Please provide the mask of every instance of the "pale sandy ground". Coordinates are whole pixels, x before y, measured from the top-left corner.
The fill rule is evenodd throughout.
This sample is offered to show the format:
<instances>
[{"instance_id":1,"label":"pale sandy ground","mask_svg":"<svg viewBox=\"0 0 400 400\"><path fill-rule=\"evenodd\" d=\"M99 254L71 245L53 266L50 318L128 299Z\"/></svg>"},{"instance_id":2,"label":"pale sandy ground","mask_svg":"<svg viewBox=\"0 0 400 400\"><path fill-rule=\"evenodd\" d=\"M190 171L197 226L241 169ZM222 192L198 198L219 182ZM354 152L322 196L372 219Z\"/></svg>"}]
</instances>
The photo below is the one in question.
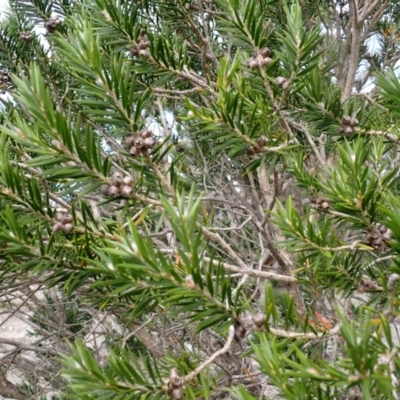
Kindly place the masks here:
<instances>
[{"instance_id":1,"label":"pale sandy ground","mask_svg":"<svg viewBox=\"0 0 400 400\"><path fill-rule=\"evenodd\" d=\"M30 326L16 317L12 317L4 323L4 322L7 317L6 315L0 315L0 339L8 339L16 341L21 341L27 343L30 341L27 335L27 331ZM5 352L9 351L15 347L5 345L0 343L0 356L2 356ZM20 382L21 381L17 374L12 373L7 375L7 378L14 383ZM0 400L7 399L1 396L0 395Z\"/></svg>"}]
</instances>

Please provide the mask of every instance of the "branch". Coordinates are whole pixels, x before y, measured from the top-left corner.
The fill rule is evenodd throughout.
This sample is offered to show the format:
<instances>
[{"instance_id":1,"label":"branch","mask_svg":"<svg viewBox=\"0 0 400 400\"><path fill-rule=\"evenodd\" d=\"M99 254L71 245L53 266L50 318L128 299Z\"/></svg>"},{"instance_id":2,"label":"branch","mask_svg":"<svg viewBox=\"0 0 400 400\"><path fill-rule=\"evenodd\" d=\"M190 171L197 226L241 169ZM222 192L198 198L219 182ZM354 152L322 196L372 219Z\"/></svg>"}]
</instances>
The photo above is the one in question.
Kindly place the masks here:
<instances>
[{"instance_id":1,"label":"branch","mask_svg":"<svg viewBox=\"0 0 400 400\"><path fill-rule=\"evenodd\" d=\"M228 338L226 343L223 348L222 348L215 353L209 358L201 364L193 371L189 374L184 377L183 376L184 382L188 382L195 378L197 375L209 365L214 362L215 359L224 354L228 352L232 344L234 338L235 330L234 325L231 325L229 328Z\"/></svg>"}]
</instances>

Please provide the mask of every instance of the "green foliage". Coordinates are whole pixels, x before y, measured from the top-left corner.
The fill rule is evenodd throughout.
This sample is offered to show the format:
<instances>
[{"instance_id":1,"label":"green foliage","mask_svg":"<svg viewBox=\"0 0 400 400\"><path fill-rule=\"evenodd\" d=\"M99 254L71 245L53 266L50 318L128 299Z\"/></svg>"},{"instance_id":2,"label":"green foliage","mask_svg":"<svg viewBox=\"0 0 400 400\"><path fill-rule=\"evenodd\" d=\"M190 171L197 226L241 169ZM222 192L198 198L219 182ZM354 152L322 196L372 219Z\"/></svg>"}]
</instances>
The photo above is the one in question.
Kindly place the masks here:
<instances>
[{"instance_id":1,"label":"green foliage","mask_svg":"<svg viewBox=\"0 0 400 400\"><path fill-rule=\"evenodd\" d=\"M166 1L10 0L9 10L0 22L0 165L0 285L4 295L4 314L29 315L31 344L1 343L16 348L3 357L5 369L23 368L24 384L17 389L29 397L46 395L68 399L256 399L260 398L311 399L395 399L400 377L397 326L399 316L400 214L398 155L400 87L396 69L399 29L396 2L385 2L370 9L353 1L350 14L342 2L263 0ZM371 55L368 40L381 44Z\"/></svg>"}]
</instances>

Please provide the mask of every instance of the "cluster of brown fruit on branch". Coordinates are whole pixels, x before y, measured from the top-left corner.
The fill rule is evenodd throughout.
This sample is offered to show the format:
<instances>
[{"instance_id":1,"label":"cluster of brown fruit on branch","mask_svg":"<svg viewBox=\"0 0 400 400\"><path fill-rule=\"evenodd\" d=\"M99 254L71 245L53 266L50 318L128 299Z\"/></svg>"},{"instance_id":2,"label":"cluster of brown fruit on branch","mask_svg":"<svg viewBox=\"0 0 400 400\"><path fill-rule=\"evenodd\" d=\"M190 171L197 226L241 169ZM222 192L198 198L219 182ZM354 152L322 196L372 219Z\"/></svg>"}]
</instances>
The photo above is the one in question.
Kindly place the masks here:
<instances>
[{"instance_id":1,"label":"cluster of brown fruit on branch","mask_svg":"<svg viewBox=\"0 0 400 400\"><path fill-rule=\"evenodd\" d=\"M56 221L54 224L52 229L54 233L61 231L65 233L69 234L73 231L74 227L73 220L73 216L65 209L60 208L56 210L56 214L55 217Z\"/></svg>"},{"instance_id":2,"label":"cluster of brown fruit on branch","mask_svg":"<svg viewBox=\"0 0 400 400\"><path fill-rule=\"evenodd\" d=\"M377 223L374 228L370 229L366 236L366 239L371 246L380 251L386 251L388 248L387 243L393 239L393 234L391 230L381 223Z\"/></svg>"},{"instance_id":3,"label":"cluster of brown fruit on branch","mask_svg":"<svg viewBox=\"0 0 400 400\"><path fill-rule=\"evenodd\" d=\"M133 46L130 51L131 55L134 56L138 56L147 57L149 54L147 50L150 45L150 41L146 33L145 29L141 29L138 43Z\"/></svg>"},{"instance_id":4,"label":"cluster of brown fruit on branch","mask_svg":"<svg viewBox=\"0 0 400 400\"><path fill-rule=\"evenodd\" d=\"M133 187L132 189L133 181L132 177L128 176L124 177L122 173L117 171L113 173L109 185L102 185L101 190L102 194L106 196L113 197L121 196L125 198L130 198L133 193Z\"/></svg>"},{"instance_id":5,"label":"cluster of brown fruit on branch","mask_svg":"<svg viewBox=\"0 0 400 400\"><path fill-rule=\"evenodd\" d=\"M250 146L247 151L247 154L252 155L262 152L262 148L265 147L268 141L268 140L265 136L261 136L258 140L257 142L257 146Z\"/></svg>"},{"instance_id":6,"label":"cluster of brown fruit on branch","mask_svg":"<svg viewBox=\"0 0 400 400\"><path fill-rule=\"evenodd\" d=\"M361 292L368 292L375 291L381 289L378 283L370 278L368 275L364 275L358 285L357 290Z\"/></svg>"},{"instance_id":7,"label":"cluster of brown fruit on branch","mask_svg":"<svg viewBox=\"0 0 400 400\"><path fill-rule=\"evenodd\" d=\"M247 65L250 69L261 68L268 65L272 63L273 59L269 57L271 53L270 49L267 47L265 47L254 53L253 54L247 61Z\"/></svg>"},{"instance_id":8,"label":"cluster of brown fruit on branch","mask_svg":"<svg viewBox=\"0 0 400 400\"><path fill-rule=\"evenodd\" d=\"M311 203L313 204L316 209L328 209L330 208L330 204L328 200L324 198L319 197L311 199Z\"/></svg>"},{"instance_id":9,"label":"cluster of brown fruit on branch","mask_svg":"<svg viewBox=\"0 0 400 400\"><path fill-rule=\"evenodd\" d=\"M61 21L58 17L56 18L51 18L46 21L44 25L48 33L50 34L54 33L58 26L60 25Z\"/></svg>"},{"instance_id":10,"label":"cluster of brown fruit on branch","mask_svg":"<svg viewBox=\"0 0 400 400\"><path fill-rule=\"evenodd\" d=\"M133 156L137 156L141 154L147 154L149 149L150 151L156 144L156 143L153 137L153 133L148 129L144 129L137 135L129 137L124 141L129 148L129 153Z\"/></svg>"},{"instance_id":11,"label":"cluster of brown fruit on branch","mask_svg":"<svg viewBox=\"0 0 400 400\"><path fill-rule=\"evenodd\" d=\"M178 400L183 398L183 391L184 379L179 375L179 371L175 368L172 368L169 377L163 379L163 390L165 390L170 398L175 399L173 400Z\"/></svg>"},{"instance_id":12,"label":"cluster of brown fruit on branch","mask_svg":"<svg viewBox=\"0 0 400 400\"><path fill-rule=\"evenodd\" d=\"M0 71L0 83L9 83L10 81L10 72L5 69L4 69Z\"/></svg>"},{"instance_id":13,"label":"cluster of brown fruit on branch","mask_svg":"<svg viewBox=\"0 0 400 400\"><path fill-rule=\"evenodd\" d=\"M343 116L340 127L338 129L338 133L342 133L346 135L350 135L355 131L355 127L358 123L358 120L354 117L347 116Z\"/></svg>"},{"instance_id":14,"label":"cluster of brown fruit on branch","mask_svg":"<svg viewBox=\"0 0 400 400\"><path fill-rule=\"evenodd\" d=\"M251 313L245 313L244 317L239 320L235 325L235 337L238 339L242 339L246 336L247 332L251 332L261 328L264 326L266 319L265 315L261 313L254 315L249 314Z\"/></svg>"},{"instance_id":15,"label":"cluster of brown fruit on branch","mask_svg":"<svg viewBox=\"0 0 400 400\"><path fill-rule=\"evenodd\" d=\"M33 38L32 34L30 33L32 32L27 31L23 31L22 33L21 31L19 38L20 36L20 40L26 42L30 42Z\"/></svg>"},{"instance_id":16,"label":"cluster of brown fruit on branch","mask_svg":"<svg viewBox=\"0 0 400 400\"><path fill-rule=\"evenodd\" d=\"M4 89L5 85L3 84L7 84L9 83L11 79L10 76L10 72L4 69L2 70L0 70L0 83ZM7 93L3 90L1 90L1 93L3 94Z\"/></svg>"}]
</instances>

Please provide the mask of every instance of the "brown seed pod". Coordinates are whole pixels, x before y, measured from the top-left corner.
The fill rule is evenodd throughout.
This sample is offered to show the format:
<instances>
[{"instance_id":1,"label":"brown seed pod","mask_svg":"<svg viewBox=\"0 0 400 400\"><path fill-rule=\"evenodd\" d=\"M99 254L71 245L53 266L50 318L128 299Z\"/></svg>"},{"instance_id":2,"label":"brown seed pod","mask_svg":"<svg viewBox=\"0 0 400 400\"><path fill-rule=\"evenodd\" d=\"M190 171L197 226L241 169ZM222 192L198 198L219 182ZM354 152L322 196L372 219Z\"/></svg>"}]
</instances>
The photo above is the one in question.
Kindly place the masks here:
<instances>
[{"instance_id":1,"label":"brown seed pod","mask_svg":"<svg viewBox=\"0 0 400 400\"><path fill-rule=\"evenodd\" d=\"M358 124L358 120L354 117L353 116L350 120L349 125L352 127L356 126Z\"/></svg>"},{"instance_id":2,"label":"brown seed pod","mask_svg":"<svg viewBox=\"0 0 400 400\"><path fill-rule=\"evenodd\" d=\"M130 198L133 192L133 188L130 186L122 186L122 188L120 190L120 195L125 198Z\"/></svg>"},{"instance_id":3,"label":"brown seed pod","mask_svg":"<svg viewBox=\"0 0 400 400\"><path fill-rule=\"evenodd\" d=\"M175 388L171 390L169 394L171 398L175 400L179 400L183 398L183 391L182 387L178 387L180 388Z\"/></svg>"},{"instance_id":4,"label":"brown seed pod","mask_svg":"<svg viewBox=\"0 0 400 400\"><path fill-rule=\"evenodd\" d=\"M321 208L326 209L328 209L330 206L329 202L325 201L324 200L321 204Z\"/></svg>"},{"instance_id":5,"label":"brown seed pod","mask_svg":"<svg viewBox=\"0 0 400 400\"><path fill-rule=\"evenodd\" d=\"M351 117L349 116L343 116L341 122L342 125L350 125L351 119Z\"/></svg>"},{"instance_id":6,"label":"brown seed pod","mask_svg":"<svg viewBox=\"0 0 400 400\"><path fill-rule=\"evenodd\" d=\"M140 137L136 137L138 138L135 138L134 142L134 146L138 149L142 149L144 146L144 139Z\"/></svg>"},{"instance_id":7,"label":"brown seed pod","mask_svg":"<svg viewBox=\"0 0 400 400\"><path fill-rule=\"evenodd\" d=\"M118 196L119 194L119 188L116 186L110 186L108 191L108 195L112 197Z\"/></svg>"},{"instance_id":8,"label":"brown seed pod","mask_svg":"<svg viewBox=\"0 0 400 400\"><path fill-rule=\"evenodd\" d=\"M125 139L125 143L128 147L134 144L134 142L136 138L135 136L130 136Z\"/></svg>"},{"instance_id":9,"label":"brown seed pod","mask_svg":"<svg viewBox=\"0 0 400 400\"><path fill-rule=\"evenodd\" d=\"M131 176L127 176L123 178L123 184L126 186L131 186L133 183L133 178Z\"/></svg>"},{"instance_id":10,"label":"brown seed pod","mask_svg":"<svg viewBox=\"0 0 400 400\"><path fill-rule=\"evenodd\" d=\"M58 221L62 224L64 224L66 222L65 219L65 213L61 212L57 212L55 217L57 221Z\"/></svg>"},{"instance_id":11,"label":"brown seed pod","mask_svg":"<svg viewBox=\"0 0 400 400\"><path fill-rule=\"evenodd\" d=\"M276 83L277 85L282 87L286 82L287 82L289 81L285 78L281 76L276 78Z\"/></svg>"},{"instance_id":12,"label":"brown seed pod","mask_svg":"<svg viewBox=\"0 0 400 400\"><path fill-rule=\"evenodd\" d=\"M149 138L152 136L152 132L150 130L146 129L145 129L140 132L140 137L144 139Z\"/></svg>"},{"instance_id":13,"label":"brown seed pod","mask_svg":"<svg viewBox=\"0 0 400 400\"><path fill-rule=\"evenodd\" d=\"M25 42L30 42L32 40L32 36L30 32L25 31L20 33L20 40L24 41Z\"/></svg>"},{"instance_id":14,"label":"brown seed pod","mask_svg":"<svg viewBox=\"0 0 400 400\"><path fill-rule=\"evenodd\" d=\"M271 58L267 57L263 59L260 63L261 66L266 66L272 63L274 61Z\"/></svg>"},{"instance_id":15,"label":"brown seed pod","mask_svg":"<svg viewBox=\"0 0 400 400\"><path fill-rule=\"evenodd\" d=\"M256 148L254 146L250 146L247 151L248 156L249 155L253 155L256 154Z\"/></svg>"},{"instance_id":16,"label":"brown seed pod","mask_svg":"<svg viewBox=\"0 0 400 400\"><path fill-rule=\"evenodd\" d=\"M138 149L134 146L133 145L130 149L130 155L135 156L136 156L140 154L140 150Z\"/></svg>"},{"instance_id":17,"label":"brown seed pod","mask_svg":"<svg viewBox=\"0 0 400 400\"><path fill-rule=\"evenodd\" d=\"M172 368L170 371L169 380L169 386L171 389L174 388L179 388L183 386L183 380L179 373L179 372L176 368Z\"/></svg>"},{"instance_id":18,"label":"brown seed pod","mask_svg":"<svg viewBox=\"0 0 400 400\"><path fill-rule=\"evenodd\" d=\"M270 49L267 47L265 47L260 50L260 55L263 57L268 57L271 53Z\"/></svg>"},{"instance_id":19,"label":"brown seed pod","mask_svg":"<svg viewBox=\"0 0 400 400\"><path fill-rule=\"evenodd\" d=\"M54 224L52 228L52 231L55 233L60 232L58 231L62 230L63 226L64 225L59 222L58 222Z\"/></svg>"},{"instance_id":20,"label":"brown seed pod","mask_svg":"<svg viewBox=\"0 0 400 400\"><path fill-rule=\"evenodd\" d=\"M111 184L112 186L116 186L118 187L122 184L123 180L123 176L121 172L114 172L112 175L111 180Z\"/></svg>"},{"instance_id":21,"label":"brown seed pod","mask_svg":"<svg viewBox=\"0 0 400 400\"><path fill-rule=\"evenodd\" d=\"M257 68L259 65L259 64L256 58L252 57L248 59L247 64L248 68L253 69Z\"/></svg>"},{"instance_id":22,"label":"brown seed pod","mask_svg":"<svg viewBox=\"0 0 400 400\"><path fill-rule=\"evenodd\" d=\"M386 232L388 228L384 225L380 223L378 223L377 222L376 227L381 233L385 233Z\"/></svg>"},{"instance_id":23,"label":"brown seed pod","mask_svg":"<svg viewBox=\"0 0 400 400\"><path fill-rule=\"evenodd\" d=\"M139 45L138 43L139 49L146 49L150 46L150 42L147 37L146 35L139 43Z\"/></svg>"},{"instance_id":24,"label":"brown seed pod","mask_svg":"<svg viewBox=\"0 0 400 400\"><path fill-rule=\"evenodd\" d=\"M150 137L144 139L144 147L148 149L152 149L154 147L156 143L154 139Z\"/></svg>"},{"instance_id":25,"label":"brown seed pod","mask_svg":"<svg viewBox=\"0 0 400 400\"><path fill-rule=\"evenodd\" d=\"M263 326L266 320L265 315L260 313L251 317L255 325L260 328L261 327Z\"/></svg>"},{"instance_id":26,"label":"brown seed pod","mask_svg":"<svg viewBox=\"0 0 400 400\"><path fill-rule=\"evenodd\" d=\"M62 226L63 233L64 232L68 234L72 232L74 227L75 226L71 223L68 223Z\"/></svg>"},{"instance_id":27,"label":"brown seed pod","mask_svg":"<svg viewBox=\"0 0 400 400\"><path fill-rule=\"evenodd\" d=\"M239 323L235 325L235 332L234 334L236 338L241 339L245 337L246 333L246 329Z\"/></svg>"},{"instance_id":28,"label":"brown seed pod","mask_svg":"<svg viewBox=\"0 0 400 400\"><path fill-rule=\"evenodd\" d=\"M389 229L388 228L386 232L382 234L382 239L383 237L384 241L389 241L393 239L393 234L391 230Z\"/></svg>"},{"instance_id":29,"label":"brown seed pod","mask_svg":"<svg viewBox=\"0 0 400 400\"><path fill-rule=\"evenodd\" d=\"M348 134L352 134L353 132L353 128L351 126L347 125L346 125L344 126L343 127L343 133Z\"/></svg>"},{"instance_id":30,"label":"brown seed pod","mask_svg":"<svg viewBox=\"0 0 400 400\"><path fill-rule=\"evenodd\" d=\"M376 239L380 237L381 236L380 232L376 229L372 229L370 233L372 238L372 239Z\"/></svg>"},{"instance_id":31,"label":"brown seed pod","mask_svg":"<svg viewBox=\"0 0 400 400\"><path fill-rule=\"evenodd\" d=\"M339 134L344 133L345 129L344 130L345 126L341 125L337 130L338 135Z\"/></svg>"},{"instance_id":32,"label":"brown seed pod","mask_svg":"<svg viewBox=\"0 0 400 400\"><path fill-rule=\"evenodd\" d=\"M102 185L100 188L101 193L105 196L108 196L109 194L109 186L107 185Z\"/></svg>"},{"instance_id":33,"label":"brown seed pod","mask_svg":"<svg viewBox=\"0 0 400 400\"><path fill-rule=\"evenodd\" d=\"M61 22L59 18L50 18L44 24L46 29L49 34L54 33L57 27L60 23Z\"/></svg>"},{"instance_id":34,"label":"brown seed pod","mask_svg":"<svg viewBox=\"0 0 400 400\"><path fill-rule=\"evenodd\" d=\"M146 58L150 57L150 53L145 49L140 49L138 53L139 55L140 56Z\"/></svg>"},{"instance_id":35,"label":"brown seed pod","mask_svg":"<svg viewBox=\"0 0 400 400\"><path fill-rule=\"evenodd\" d=\"M265 147L268 141L268 140L265 136L261 136L258 140L257 143L259 147Z\"/></svg>"},{"instance_id":36,"label":"brown seed pod","mask_svg":"<svg viewBox=\"0 0 400 400\"><path fill-rule=\"evenodd\" d=\"M131 56L137 56L139 55L139 51L138 47L135 46L131 48L130 51Z\"/></svg>"},{"instance_id":37,"label":"brown seed pod","mask_svg":"<svg viewBox=\"0 0 400 400\"><path fill-rule=\"evenodd\" d=\"M72 214L68 214L70 213L66 214L65 215L64 217L65 223L71 223L73 222L73 218Z\"/></svg>"}]
</instances>

